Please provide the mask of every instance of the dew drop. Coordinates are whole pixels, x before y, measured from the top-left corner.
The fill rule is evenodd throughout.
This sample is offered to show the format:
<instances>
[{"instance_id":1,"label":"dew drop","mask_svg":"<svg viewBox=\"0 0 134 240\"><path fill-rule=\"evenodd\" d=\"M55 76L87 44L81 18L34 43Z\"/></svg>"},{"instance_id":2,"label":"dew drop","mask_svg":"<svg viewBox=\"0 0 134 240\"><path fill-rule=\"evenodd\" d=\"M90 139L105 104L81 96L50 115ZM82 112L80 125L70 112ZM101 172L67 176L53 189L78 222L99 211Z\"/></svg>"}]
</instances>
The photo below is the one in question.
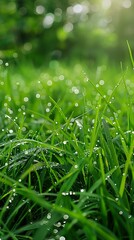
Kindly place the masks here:
<instances>
[{"instance_id":1,"label":"dew drop","mask_svg":"<svg viewBox=\"0 0 134 240\"><path fill-rule=\"evenodd\" d=\"M12 134L13 132L12 128L11 130L10 128L9 133Z\"/></svg>"},{"instance_id":2,"label":"dew drop","mask_svg":"<svg viewBox=\"0 0 134 240\"><path fill-rule=\"evenodd\" d=\"M104 80L100 80L99 83L100 85L104 85L105 81L104 83Z\"/></svg>"},{"instance_id":3,"label":"dew drop","mask_svg":"<svg viewBox=\"0 0 134 240\"><path fill-rule=\"evenodd\" d=\"M25 132L26 131L26 127L22 127L22 131Z\"/></svg>"},{"instance_id":4,"label":"dew drop","mask_svg":"<svg viewBox=\"0 0 134 240\"><path fill-rule=\"evenodd\" d=\"M80 192L84 192L86 190L84 189L80 189Z\"/></svg>"},{"instance_id":5,"label":"dew drop","mask_svg":"<svg viewBox=\"0 0 134 240\"><path fill-rule=\"evenodd\" d=\"M78 93L79 95L79 89L77 87L73 86L72 88L72 92L77 95Z\"/></svg>"},{"instance_id":6,"label":"dew drop","mask_svg":"<svg viewBox=\"0 0 134 240\"><path fill-rule=\"evenodd\" d=\"M52 86L52 81L50 80L48 80L47 83L48 86Z\"/></svg>"},{"instance_id":7,"label":"dew drop","mask_svg":"<svg viewBox=\"0 0 134 240\"><path fill-rule=\"evenodd\" d=\"M46 108L46 111L47 113L50 112L50 108Z\"/></svg>"},{"instance_id":8,"label":"dew drop","mask_svg":"<svg viewBox=\"0 0 134 240\"><path fill-rule=\"evenodd\" d=\"M61 222L59 222L54 225L57 227L61 227Z\"/></svg>"},{"instance_id":9,"label":"dew drop","mask_svg":"<svg viewBox=\"0 0 134 240\"><path fill-rule=\"evenodd\" d=\"M9 107L8 110L9 114L13 114L13 112Z\"/></svg>"},{"instance_id":10,"label":"dew drop","mask_svg":"<svg viewBox=\"0 0 134 240\"><path fill-rule=\"evenodd\" d=\"M78 107L80 105L77 103L75 103L75 107Z\"/></svg>"},{"instance_id":11,"label":"dew drop","mask_svg":"<svg viewBox=\"0 0 134 240\"><path fill-rule=\"evenodd\" d=\"M66 192L62 192L62 195L65 196L66 196Z\"/></svg>"},{"instance_id":12,"label":"dew drop","mask_svg":"<svg viewBox=\"0 0 134 240\"><path fill-rule=\"evenodd\" d=\"M9 95L7 99L10 103L11 100L11 97Z\"/></svg>"},{"instance_id":13,"label":"dew drop","mask_svg":"<svg viewBox=\"0 0 134 240\"><path fill-rule=\"evenodd\" d=\"M59 230L55 229L53 231L54 234L58 233L58 231Z\"/></svg>"},{"instance_id":14,"label":"dew drop","mask_svg":"<svg viewBox=\"0 0 134 240\"><path fill-rule=\"evenodd\" d=\"M59 80L62 80L60 81L64 80L64 75L60 75L59 78Z\"/></svg>"},{"instance_id":15,"label":"dew drop","mask_svg":"<svg viewBox=\"0 0 134 240\"><path fill-rule=\"evenodd\" d=\"M47 106L48 104L48 107L51 107L52 103L51 105L51 102L48 102Z\"/></svg>"},{"instance_id":16,"label":"dew drop","mask_svg":"<svg viewBox=\"0 0 134 240\"><path fill-rule=\"evenodd\" d=\"M66 221L69 217L66 213L63 217Z\"/></svg>"},{"instance_id":17,"label":"dew drop","mask_svg":"<svg viewBox=\"0 0 134 240\"><path fill-rule=\"evenodd\" d=\"M51 219L51 213L48 213L47 215L47 219Z\"/></svg>"},{"instance_id":18,"label":"dew drop","mask_svg":"<svg viewBox=\"0 0 134 240\"><path fill-rule=\"evenodd\" d=\"M24 97L24 102L28 102L29 100L29 98L28 97Z\"/></svg>"},{"instance_id":19,"label":"dew drop","mask_svg":"<svg viewBox=\"0 0 134 240\"><path fill-rule=\"evenodd\" d=\"M40 94L38 92L36 95L37 100L38 99L40 98Z\"/></svg>"},{"instance_id":20,"label":"dew drop","mask_svg":"<svg viewBox=\"0 0 134 240\"><path fill-rule=\"evenodd\" d=\"M65 240L65 238L66 237L62 236L58 239L61 240Z\"/></svg>"}]
</instances>

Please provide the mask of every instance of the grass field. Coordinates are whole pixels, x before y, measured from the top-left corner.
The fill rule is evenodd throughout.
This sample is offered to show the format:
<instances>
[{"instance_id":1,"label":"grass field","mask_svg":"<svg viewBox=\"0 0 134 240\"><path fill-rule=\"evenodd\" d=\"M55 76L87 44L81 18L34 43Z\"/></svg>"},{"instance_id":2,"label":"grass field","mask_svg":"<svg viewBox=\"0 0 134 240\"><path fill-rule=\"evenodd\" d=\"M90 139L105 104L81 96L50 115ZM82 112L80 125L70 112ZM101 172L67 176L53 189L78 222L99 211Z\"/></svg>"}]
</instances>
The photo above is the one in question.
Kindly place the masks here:
<instances>
[{"instance_id":1,"label":"grass field","mask_svg":"<svg viewBox=\"0 0 134 240\"><path fill-rule=\"evenodd\" d=\"M31 239L36 240L111 240L124 239L134 240L134 155L133 151L134 145L134 75L132 67L122 66L90 66L90 64L67 64L51 61L48 68L43 67L35 68L30 63L13 66L10 64L1 62L0 71L0 167L0 240L10 239L19 240Z\"/></svg>"}]
</instances>

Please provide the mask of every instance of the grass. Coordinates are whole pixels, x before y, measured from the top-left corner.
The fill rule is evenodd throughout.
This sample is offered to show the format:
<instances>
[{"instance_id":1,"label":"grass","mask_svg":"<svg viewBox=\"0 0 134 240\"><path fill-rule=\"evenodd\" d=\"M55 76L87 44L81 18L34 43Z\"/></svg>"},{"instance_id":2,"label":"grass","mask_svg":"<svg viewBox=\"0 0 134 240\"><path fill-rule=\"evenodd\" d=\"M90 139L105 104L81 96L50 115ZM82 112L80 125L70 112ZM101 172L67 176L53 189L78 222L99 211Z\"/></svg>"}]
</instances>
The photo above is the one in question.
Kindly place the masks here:
<instances>
[{"instance_id":1,"label":"grass","mask_svg":"<svg viewBox=\"0 0 134 240\"><path fill-rule=\"evenodd\" d=\"M134 232L133 226L134 222L134 155L133 151L134 145L134 125L133 121L134 109L134 93L133 72L131 67L123 68L105 66L92 67L82 64L67 65L53 60L47 68L43 67L36 69L30 64L21 64L14 66L3 63L0 68L0 109L1 113L0 120L1 131L0 136L0 221L0 239L4 240L8 239L19 240L23 239L44 240L69 240L76 239L105 240L128 239L133 240Z\"/></svg>"}]
</instances>

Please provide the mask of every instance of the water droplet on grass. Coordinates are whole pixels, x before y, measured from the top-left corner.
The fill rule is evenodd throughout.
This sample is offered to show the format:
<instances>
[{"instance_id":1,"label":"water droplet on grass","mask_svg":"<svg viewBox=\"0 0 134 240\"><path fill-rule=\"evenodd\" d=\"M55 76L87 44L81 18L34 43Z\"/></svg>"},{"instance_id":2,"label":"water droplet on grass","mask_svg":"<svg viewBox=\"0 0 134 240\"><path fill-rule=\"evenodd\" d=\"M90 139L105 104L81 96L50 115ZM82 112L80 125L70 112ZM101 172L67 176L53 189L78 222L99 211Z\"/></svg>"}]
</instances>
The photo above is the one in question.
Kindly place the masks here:
<instances>
[{"instance_id":1,"label":"water droplet on grass","mask_svg":"<svg viewBox=\"0 0 134 240\"><path fill-rule=\"evenodd\" d=\"M51 219L51 213L48 213L47 215L47 219Z\"/></svg>"},{"instance_id":2,"label":"water droplet on grass","mask_svg":"<svg viewBox=\"0 0 134 240\"><path fill-rule=\"evenodd\" d=\"M63 217L66 221L69 217L66 213Z\"/></svg>"},{"instance_id":3,"label":"water droplet on grass","mask_svg":"<svg viewBox=\"0 0 134 240\"><path fill-rule=\"evenodd\" d=\"M103 83L105 83L103 79L102 78L99 82L99 83L101 86L105 84Z\"/></svg>"},{"instance_id":4,"label":"water droplet on grass","mask_svg":"<svg viewBox=\"0 0 134 240\"><path fill-rule=\"evenodd\" d=\"M59 78L59 80L62 80L60 81L64 80L64 75L60 75Z\"/></svg>"},{"instance_id":5,"label":"water droplet on grass","mask_svg":"<svg viewBox=\"0 0 134 240\"><path fill-rule=\"evenodd\" d=\"M47 106L48 104L48 107L50 107L52 106L51 102L48 102Z\"/></svg>"},{"instance_id":6,"label":"water droplet on grass","mask_svg":"<svg viewBox=\"0 0 134 240\"><path fill-rule=\"evenodd\" d=\"M65 238L66 237L62 236L58 239L61 240L65 240Z\"/></svg>"},{"instance_id":7,"label":"water droplet on grass","mask_svg":"<svg viewBox=\"0 0 134 240\"><path fill-rule=\"evenodd\" d=\"M40 98L40 94L38 92L36 95L37 100L38 99Z\"/></svg>"},{"instance_id":8,"label":"water droplet on grass","mask_svg":"<svg viewBox=\"0 0 134 240\"><path fill-rule=\"evenodd\" d=\"M72 90L73 93L77 95L78 93L79 95L79 89L77 87L73 86L71 90Z\"/></svg>"},{"instance_id":9,"label":"water droplet on grass","mask_svg":"<svg viewBox=\"0 0 134 240\"><path fill-rule=\"evenodd\" d=\"M66 192L62 192L62 195L65 196L66 196Z\"/></svg>"},{"instance_id":10,"label":"water droplet on grass","mask_svg":"<svg viewBox=\"0 0 134 240\"><path fill-rule=\"evenodd\" d=\"M11 128L9 131L10 135L11 134L14 132Z\"/></svg>"},{"instance_id":11,"label":"water droplet on grass","mask_svg":"<svg viewBox=\"0 0 134 240\"><path fill-rule=\"evenodd\" d=\"M54 234L58 233L58 231L59 230L55 229L53 231Z\"/></svg>"},{"instance_id":12,"label":"water droplet on grass","mask_svg":"<svg viewBox=\"0 0 134 240\"><path fill-rule=\"evenodd\" d=\"M84 192L86 190L84 189L80 189L80 192Z\"/></svg>"},{"instance_id":13,"label":"water droplet on grass","mask_svg":"<svg viewBox=\"0 0 134 240\"><path fill-rule=\"evenodd\" d=\"M50 80L48 80L47 83L48 86L52 86L52 81Z\"/></svg>"},{"instance_id":14,"label":"water droplet on grass","mask_svg":"<svg viewBox=\"0 0 134 240\"><path fill-rule=\"evenodd\" d=\"M123 215L123 211L119 211L119 215Z\"/></svg>"},{"instance_id":15,"label":"water droplet on grass","mask_svg":"<svg viewBox=\"0 0 134 240\"><path fill-rule=\"evenodd\" d=\"M29 100L29 98L28 97L24 97L24 102L28 102Z\"/></svg>"},{"instance_id":16,"label":"water droplet on grass","mask_svg":"<svg viewBox=\"0 0 134 240\"><path fill-rule=\"evenodd\" d=\"M4 103L4 107L7 107L7 103Z\"/></svg>"},{"instance_id":17,"label":"water droplet on grass","mask_svg":"<svg viewBox=\"0 0 134 240\"><path fill-rule=\"evenodd\" d=\"M54 225L57 227L61 227L61 222L59 222Z\"/></svg>"},{"instance_id":18,"label":"water droplet on grass","mask_svg":"<svg viewBox=\"0 0 134 240\"><path fill-rule=\"evenodd\" d=\"M8 107L8 112L9 114L13 114L13 110L9 108Z\"/></svg>"},{"instance_id":19,"label":"water droplet on grass","mask_svg":"<svg viewBox=\"0 0 134 240\"><path fill-rule=\"evenodd\" d=\"M75 107L78 107L80 105L77 103L75 103Z\"/></svg>"},{"instance_id":20,"label":"water droplet on grass","mask_svg":"<svg viewBox=\"0 0 134 240\"><path fill-rule=\"evenodd\" d=\"M26 127L22 127L22 131L25 132L26 131Z\"/></svg>"},{"instance_id":21,"label":"water droplet on grass","mask_svg":"<svg viewBox=\"0 0 134 240\"><path fill-rule=\"evenodd\" d=\"M47 113L50 112L50 108L46 108L46 111Z\"/></svg>"}]
</instances>

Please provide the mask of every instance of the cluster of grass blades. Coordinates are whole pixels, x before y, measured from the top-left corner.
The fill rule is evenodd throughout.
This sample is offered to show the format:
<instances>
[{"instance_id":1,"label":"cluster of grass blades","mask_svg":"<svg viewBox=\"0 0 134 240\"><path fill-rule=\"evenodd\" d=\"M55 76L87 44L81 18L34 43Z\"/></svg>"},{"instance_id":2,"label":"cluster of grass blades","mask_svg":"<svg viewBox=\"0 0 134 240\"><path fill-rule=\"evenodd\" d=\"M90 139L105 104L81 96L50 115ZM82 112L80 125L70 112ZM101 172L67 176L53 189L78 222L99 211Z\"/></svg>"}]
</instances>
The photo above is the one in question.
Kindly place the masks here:
<instances>
[{"instance_id":1,"label":"cluster of grass blades","mask_svg":"<svg viewBox=\"0 0 134 240\"><path fill-rule=\"evenodd\" d=\"M0 71L1 77L1 110L0 161L0 240L38 239L43 240L68 240L77 239L105 240L128 239L133 240L134 232L133 226L134 222L134 167L133 160L134 135L132 118L134 113L133 106L132 92L134 88L131 81L127 79L132 77L131 71L121 73L120 80L116 72L114 77L113 71L105 66L98 67L94 74L81 65L76 64L73 68L74 77L71 75L72 71L65 66L56 62L51 62L49 70L40 69L40 70L29 69L25 66L20 66L13 71L2 65ZM114 82L109 82L111 78Z\"/></svg>"}]
</instances>

